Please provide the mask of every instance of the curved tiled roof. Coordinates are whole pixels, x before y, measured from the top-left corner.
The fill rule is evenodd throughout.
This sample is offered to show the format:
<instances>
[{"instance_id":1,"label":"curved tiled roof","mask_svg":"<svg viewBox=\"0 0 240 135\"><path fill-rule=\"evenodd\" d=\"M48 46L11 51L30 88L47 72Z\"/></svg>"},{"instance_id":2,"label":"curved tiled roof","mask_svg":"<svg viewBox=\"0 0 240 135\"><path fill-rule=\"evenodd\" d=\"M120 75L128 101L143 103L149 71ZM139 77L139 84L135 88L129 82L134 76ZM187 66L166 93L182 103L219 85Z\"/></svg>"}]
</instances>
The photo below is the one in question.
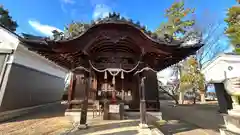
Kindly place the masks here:
<instances>
[{"instance_id":1,"label":"curved tiled roof","mask_svg":"<svg viewBox=\"0 0 240 135\"><path fill-rule=\"evenodd\" d=\"M107 34L108 38L114 37L110 31L112 30L116 33L120 32L120 37L117 37L122 41L119 47L124 48L129 50L135 48L134 44L136 44L139 48L148 50L148 54L145 55L145 61L150 64L154 64L152 58L157 60L161 70L181 60L190 55L200 48L203 45L200 43L194 43L194 46L182 46L183 41L174 39L170 36L164 34L164 37L160 37L155 33L148 30L138 22L134 22L130 19L125 18L116 13L113 13L108 16L104 18L95 20L91 22L91 24L84 25L80 32L75 37L69 36L64 36L59 40L55 40L48 38L26 36L21 41L30 49L39 53L47 58L52 60L61 65L68 66L70 70L71 61L75 61L74 63L80 62L79 57L83 57L88 54L86 51L89 45L95 47L94 45L103 46L109 50L115 48L110 44L116 40L108 42L110 41L104 37L102 40L100 36L101 41L95 40L105 29ZM128 35L126 40L120 38L125 36ZM69 53L64 56L60 53ZM135 41L132 43L130 39ZM152 60L152 62L148 61Z\"/></svg>"},{"instance_id":2,"label":"curved tiled roof","mask_svg":"<svg viewBox=\"0 0 240 135\"><path fill-rule=\"evenodd\" d=\"M131 19L127 19L123 17L121 17L119 13L112 12L114 13L109 13L109 14L110 15L104 18L100 18L96 20L91 21L91 23L86 25L84 25L82 30L78 35L74 37L70 36L63 36L61 40L56 40L58 41L48 38L50 37L41 38L36 42L42 41L44 45L44 42L55 42L57 43L68 42L68 41L76 39L81 38L81 36L85 34L91 29L98 26L105 24L123 24L128 25L135 28L145 36L154 42L163 44L176 45L183 43L183 41L179 40L174 40L170 35L169 37L166 33L163 37L158 36L156 33L152 32L149 30L147 30L146 26L142 25L141 25L139 21L135 22ZM35 39L28 38L30 39L34 42Z\"/></svg>"}]
</instances>

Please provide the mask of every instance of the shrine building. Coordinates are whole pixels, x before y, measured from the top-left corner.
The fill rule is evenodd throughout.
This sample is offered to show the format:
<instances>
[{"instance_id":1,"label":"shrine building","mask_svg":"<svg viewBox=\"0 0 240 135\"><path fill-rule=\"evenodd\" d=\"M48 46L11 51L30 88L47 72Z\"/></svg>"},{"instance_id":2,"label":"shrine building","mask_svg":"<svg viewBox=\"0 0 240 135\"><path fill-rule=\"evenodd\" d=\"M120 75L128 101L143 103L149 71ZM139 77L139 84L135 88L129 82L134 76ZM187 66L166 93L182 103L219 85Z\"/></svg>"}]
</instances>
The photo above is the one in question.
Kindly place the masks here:
<instances>
[{"instance_id":1,"label":"shrine building","mask_svg":"<svg viewBox=\"0 0 240 135\"><path fill-rule=\"evenodd\" d=\"M164 69L182 60L188 56L193 54L202 46L200 42L190 46L183 46L183 41L173 39L173 38L167 35L160 37L149 31L139 23L135 23L131 20L124 19L118 14L114 13L105 18L94 21L89 26L83 27L83 31L78 35L72 38L71 36L57 40L53 40L48 38L25 38L21 40L28 49L41 55L47 59L68 70L71 71L71 82L68 91L68 107L66 111L81 111L80 124L86 124L86 118L88 107L97 101L103 106L105 119L110 119L109 113L109 106L124 104L124 111L141 111L141 123L145 123L144 113L147 111L160 111L159 96L157 81L156 72Z\"/></svg>"}]
</instances>

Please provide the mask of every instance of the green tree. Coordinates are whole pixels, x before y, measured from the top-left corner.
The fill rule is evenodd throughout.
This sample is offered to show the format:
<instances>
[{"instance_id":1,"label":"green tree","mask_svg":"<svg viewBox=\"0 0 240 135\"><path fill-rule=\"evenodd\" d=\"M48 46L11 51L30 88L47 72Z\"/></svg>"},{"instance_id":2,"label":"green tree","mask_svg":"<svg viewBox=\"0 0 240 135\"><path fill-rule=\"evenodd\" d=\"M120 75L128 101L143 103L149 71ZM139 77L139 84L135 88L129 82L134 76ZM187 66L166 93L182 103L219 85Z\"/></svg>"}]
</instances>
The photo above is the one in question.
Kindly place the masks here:
<instances>
[{"instance_id":1,"label":"green tree","mask_svg":"<svg viewBox=\"0 0 240 135\"><path fill-rule=\"evenodd\" d=\"M63 38L64 34L63 32L60 32L56 30L54 30L52 31L54 40L61 40Z\"/></svg>"},{"instance_id":2,"label":"green tree","mask_svg":"<svg viewBox=\"0 0 240 135\"><path fill-rule=\"evenodd\" d=\"M235 48L235 50L239 55L240 53L240 46L239 48L240 42L240 5L238 5L240 4L236 5L228 9L227 15L227 19L226 17L225 21L227 24L227 28L225 32L229 39L230 39L231 43ZM237 1L238 3L240 2L238 1Z\"/></svg>"},{"instance_id":3,"label":"green tree","mask_svg":"<svg viewBox=\"0 0 240 135\"><path fill-rule=\"evenodd\" d=\"M195 96L194 97L194 105L196 102L196 96L197 92L201 93L205 93L205 81L204 76L200 71L198 67L198 63L197 59L193 56L191 56L185 61L181 74L182 74L180 80L180 90L182 89L191 88Z\"/></svg>"},{"instance_id":4,"label":"green tree","mask_svg":"<svg viewBox=\"0 0 240 135\"><path fill-rule=\"evenodd\" d=\"M65 28L64 32L60 32L56 30L52 31L54 40L61 40L63 38L75 37L79 35L85 31L90 25L86 23L78 22L72 22L72 23L65 27Z\"/></svg>"},{"instance_id":5,"label":"green tree","mask_svg":"<svg viewBox=\"0 0 240 135\"><path fill-rule=\"evenodd\" d=\"M69 32L70 36L74 37L77 36L86 30L87 27L89 27L89 24L80 22L73 22L70 24L69 25L66 29L68 34Z\"/></svg>"},{"instance_id":6,"label":"green tree","mask_svg":"<svg viewBox=\"0 0 240 135\"><path fill-rule=\"evenodd\" d=\"M13 20L11 16L9 15L9 11L2 6L0 6L0 23L4 26L10 30L14 32L18 26L17 22Z\"/></svg>"},{"instance_id":7,"label":"green tree","mask_svg":"<svg viewBox=\"0 0 240 135\"><path fill-rule=\"evenodd\" d=\"M155 32L158 36L163 37L164 37L165 34L172 36L173 38L177 38L188 39L185 37L191 38L188 33L190 29L194 26L195 22L195 20L194 19L190 19L190 15L192 15L193 14L195 9L185 8L185 6L184 1L178 1L180 2L175 2L167 9L165 13L165 17L167 18L167 22L162 23L159 27ZM179 90L180 82L179 80L175 82L177 83L172 85L174 85L174 89L171 90L174 91L175 96L171 96L176 102L177 105L178 103L178 99L173 97L177 97L177 94L179 94ZM176 64L172 66L173 70L179 74L181 79L181 68L180 64ZM164 92L167 92L166 88L162 88L164 87L160 88L166 91ZM173 91L172 93L167 93L170 95L172 95Z\"/></svg>"},{"instance_id":8,"label":"green tree","mask_svg":"<svg viewBox=\"0 0 240 135\"><path fill-rule=\"evenodd\" d=\"M175 37L184 35L187 31L187 29L192 27L194 25L195 21L196 20L190 19L188 18L190 14L192 14L194 13L194 9L187 8L185 9L184 5L184 1L180 1L178 2L174 2L171 6L171 7L166 10L165 17L169 20L165 23L162 23L158 29L154 32L160 36L161 36L165 34L171 35L171 36Z\"/></svg>"}]
</instances>

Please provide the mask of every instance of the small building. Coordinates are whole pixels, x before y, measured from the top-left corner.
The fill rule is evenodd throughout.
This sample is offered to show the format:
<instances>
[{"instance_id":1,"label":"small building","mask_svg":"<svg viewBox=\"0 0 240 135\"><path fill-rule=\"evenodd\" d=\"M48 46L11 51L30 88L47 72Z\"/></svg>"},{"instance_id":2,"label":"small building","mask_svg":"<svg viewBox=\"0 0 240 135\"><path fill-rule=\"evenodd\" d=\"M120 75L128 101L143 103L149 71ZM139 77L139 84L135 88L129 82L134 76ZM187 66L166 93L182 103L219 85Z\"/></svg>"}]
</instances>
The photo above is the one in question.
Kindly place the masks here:
<instances>
[{"instance_id":1,"label":"small building","mask_svg":"<svg viewBox=\"0 0 240 135\"><path fill-rule=\"evenodd\" d=\"M231 53L223 53L225 54L221 54L214 59L212 61L207 64L203 66L202 72L205 76L206 81L209 83L221 83L227 78L235 77L239 77L240 75L239 68L240 70L240 55L238 55Z\"/></svg>"},{"instance_id":2,"label":"small building","mask_svg":"<svg viewBox=\"0 0 240 135\"><path fill-rule=\"evenodd\" d=\"M35 52L29 51L25 46L23 42L21 37L14 33L1 26L0 29L0 92L0 113L26 108L45 104L50 103L61 100L64 88L64 80L67 70L59 66L53 62L43 57Z\"/></svg>"},{"instance_id":3,"label":"small building","mask_svg":"<svg viewBox=\"0 0 240 135\"><path fill-rule=\"evenodd\" d=\"M219 104L220 108L220 112L222 112L226 113L227 109L232 108L231 103L232 102L230 97L226 91L224 87L223 81L228 78L237 77L239 77L240 75L239 68L240 70L240 55L238 55L231 53L223 53L225 54L221 54L214 59L210 62L203 66L203 68L201 72L203 73L207 82L207 83L211 83L214 84L215 89Z\"/></svg>"}]
</instances>

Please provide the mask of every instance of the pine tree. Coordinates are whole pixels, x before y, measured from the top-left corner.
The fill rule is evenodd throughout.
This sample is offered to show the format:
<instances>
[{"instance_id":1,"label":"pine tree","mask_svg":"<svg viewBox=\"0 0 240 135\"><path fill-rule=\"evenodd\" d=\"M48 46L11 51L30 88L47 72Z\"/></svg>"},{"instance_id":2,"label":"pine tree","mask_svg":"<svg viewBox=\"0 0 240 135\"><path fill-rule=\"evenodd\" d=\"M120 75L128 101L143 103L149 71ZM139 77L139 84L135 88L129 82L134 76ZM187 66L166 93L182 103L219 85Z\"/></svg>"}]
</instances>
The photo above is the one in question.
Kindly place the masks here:
<instances>
[{"instance_id":1,"label":"pine tree","mask_svg":"<svg viewBox=\"0 0 240 135\"><path fill-rule=\"evenodd\" d=\"M55 40L60 40L64 38L70 38L75 37L79 35L85 31L89 26L90 25L86 23L76 22L72 22L72 23L65 27L65 28L64 32L59 32L56 30L52 31L54 39Z\"/></svg>"},{"instance_id":2,"label":"pine tree","mask_svg":"<svg viewBox=\"0 0 240 135\"><path fill-rule=\"evenodd\" d=\"M90 25L85 23L79 22L71 22L73 23L69 24L70 25L66 28L67 32L68 33L73 37L77 36L82 33L82 32L86 30L86 28Z\"/></svg>"},{"instance_id":3,"label":"pine tree","mask_svg":"<svg viewBox=\"0 0 240 135\"><path fill-rule=\"evenodd\" d=\"M192 27L194 25L195 21L195 20L191 19L193 20L186 18L191 14L193 14L195 9L191 9L189 8L185 9L184 5L184 1L179 1L181 2L177 2L173 3L171 7L166 10L165 16L168 20L166 23L162 23L158 29L156 30L156 34L158 34L160 36L167 34L173 36L173 37L180 36L184 35L187 31L187 29Z\"/></svg>"},{"instance_id":4,"label":"pine tree","mask_svg":"<svg viewBox=\"0 0 240 135\"><path fill-rule=\"evenodd\" d=\"M10 30L14 32L18 26L17 22L13 20L12 21L12 17L9 15L9 11L8 10L3 8L3 6L0 6L0 23L4 26Z\"/></svg>"},{"instance_id":5,"label":"pine tree","mask_svg":"<svg viewBox=\"0 0 240 135\"><path fill-rule=\"evenodd\" d=\"M228 9L227 15L227 19L226 17L225 21L227 24L228 25L226 30L225 32L229 39L230 39L231 43L235 48L235 50L239 55L240 53L240 5L238 5L240 4L236 5ZM240 2L238 1L237 1L238 3Z\"/></svg>"}]
</instances>

